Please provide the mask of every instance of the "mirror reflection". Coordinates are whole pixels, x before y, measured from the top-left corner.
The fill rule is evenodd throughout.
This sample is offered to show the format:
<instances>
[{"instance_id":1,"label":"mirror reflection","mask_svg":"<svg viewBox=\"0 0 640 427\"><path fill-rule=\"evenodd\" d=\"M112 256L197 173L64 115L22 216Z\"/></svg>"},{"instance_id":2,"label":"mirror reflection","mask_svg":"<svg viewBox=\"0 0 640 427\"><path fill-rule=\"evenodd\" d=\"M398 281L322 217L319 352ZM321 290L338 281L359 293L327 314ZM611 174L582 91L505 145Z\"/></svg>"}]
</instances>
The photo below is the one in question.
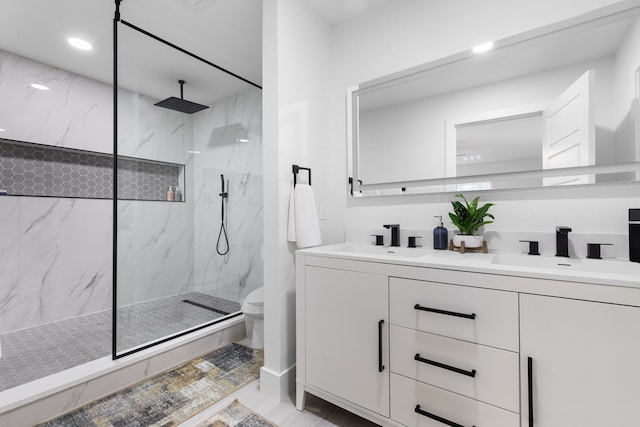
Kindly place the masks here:
<instances>
[{"instance_id":1,"label":"mirror reflection","mask_svg":"<svg viewBox=\"0 0 640 427\"><path fill-rule=\"evenodd\" d=\"M392 194L401 187L414 192L494 189L584 184L636 180L636 163L640 159L637 138L637 83L640 64L640 24L637 7L613 14L600 11L597 19L582 17L495 43L495 50L480 54L464 53L360 85L351 95L353 104L353 176L364 183L361 189L390 190L381 194ZM514 176L482 178L494 174L510 174ZM567 172L567 168L582 168L573 173Z\"/></svg>"}]
</instances>

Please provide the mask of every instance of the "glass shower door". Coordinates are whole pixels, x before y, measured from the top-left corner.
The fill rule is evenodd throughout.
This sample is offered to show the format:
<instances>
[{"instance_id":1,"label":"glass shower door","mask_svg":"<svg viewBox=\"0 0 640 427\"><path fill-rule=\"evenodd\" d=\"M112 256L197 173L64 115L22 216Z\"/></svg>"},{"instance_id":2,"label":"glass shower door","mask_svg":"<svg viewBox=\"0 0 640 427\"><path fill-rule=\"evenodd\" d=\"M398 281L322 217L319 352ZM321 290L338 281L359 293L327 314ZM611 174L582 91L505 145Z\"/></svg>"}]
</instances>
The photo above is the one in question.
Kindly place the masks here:
<instances>
[{"instance_id":1,"label":"glass shower door","mask_svg":"<svg viewBox=\"0 0 640 427\"><path fill-rule=\"evenodd\" d=\"M240 303L247 293L262 284L262 265L253 260L258 256L262 237L261 178L246 182L246 175L261 177L261 170L254 170L247 174L227 169L215 169L216 180L211 180L212 170L206 159L210 156L218 160L240 149L243 167L255 167L255 155L261 156L260 90L249 84L215 68L205 61L140 31L138 27L125 21L118 23L117 113L117 129L115 141L117 198L115 212L114 303L114 357L119 357L241 314ZM258 210L259 234L252 234L260 240L248 252L238 239L236 219L223 218L220 214L235 211L227 205L243 198L235 190L242 187L251 194L259 187ZM229 239L227 251L216 251L216 242L210 237L212 229L222 228ZM238 113L242 116L234 129L216 133L216 123ZM241 271L225 286L218 286L218 282L224 282L224 266L237 263ZM259 111L248 114L244 109L235 111L239 99ZM221 189L219 175L228 175L224 182L231 188ZM235 161L227 157L222 163L231 167ZM253 259L243 263L242 257ZM219 197L226 192L229 197Z\"/></svg>"}]
</instances>

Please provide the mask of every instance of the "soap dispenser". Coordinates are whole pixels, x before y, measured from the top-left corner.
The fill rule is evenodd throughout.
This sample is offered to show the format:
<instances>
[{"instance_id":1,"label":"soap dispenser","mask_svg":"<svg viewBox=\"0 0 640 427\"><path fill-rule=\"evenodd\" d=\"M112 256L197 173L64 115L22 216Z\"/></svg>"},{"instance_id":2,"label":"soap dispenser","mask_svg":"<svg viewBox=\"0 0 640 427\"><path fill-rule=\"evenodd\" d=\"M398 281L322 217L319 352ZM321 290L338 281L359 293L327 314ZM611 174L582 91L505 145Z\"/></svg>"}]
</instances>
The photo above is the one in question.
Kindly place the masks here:
<instances>
[{"instance_id":1,"label":"soap dispenser","mask_svg":"<svg viewBox=\"0 0 640 427\"><path fill-rule=\"evenodd\" d=\"M442 216L436 216L434 217L439 218L438 225L434 228L433 233L433 245L434 249L439 250L446 250L448 247L448 230L443 225Z\"/></svg>"}]
</instances>

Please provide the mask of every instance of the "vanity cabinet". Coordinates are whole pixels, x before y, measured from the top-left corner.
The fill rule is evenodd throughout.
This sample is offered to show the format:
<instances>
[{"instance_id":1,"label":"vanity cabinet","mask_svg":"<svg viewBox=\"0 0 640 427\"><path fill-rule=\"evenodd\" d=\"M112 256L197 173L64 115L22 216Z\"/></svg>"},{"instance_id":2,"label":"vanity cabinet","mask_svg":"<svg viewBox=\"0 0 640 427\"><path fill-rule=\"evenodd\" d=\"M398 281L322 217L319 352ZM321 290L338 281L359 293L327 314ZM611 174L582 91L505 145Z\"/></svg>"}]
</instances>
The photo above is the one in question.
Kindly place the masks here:
<instances>
[{"instance_id":1,"label":"vanity cabinet","mask_svg":"<svg viewBox=\"0 0 640 427\"><path fill-rule=\"evenodd\" d=\"M389 416L388 302L388 283L387 276L319 267L307 266L305 270L306 280L305 292L306 382L310 385L385 417Z\"/></svg>"},{"instance_id":2,"label":"vanity cabinet","mask_svg":"<svg viewBox=\"0 0 640 427\"><path fill-rule=\"evenodd\" d=\"M640 372L637 368L640 358L640 308L620 305L534 295L520 294L520 303L522 427L546 427L569 426L591 427L639 425L638 405L640 401Z\"/></svg>"},{"instance_id":3,"label":"vanity cabinet","mask_svg":"<svg viewBox=\"0 0 640 427\"><path fill-rule=\"evenodd\" d=\"M345 259L302 252L297 255L296 317L297 339L297 408L303 410L305 393L311 393L383 426L438 427L444 426L483 427L590 427L639 425L637 408L640 401L640 293L638 287L521 276L510 273L465 271L463 267L439 268L435 262L429 266L405 265L391 261Z\"/></svg>"}]
</instances>

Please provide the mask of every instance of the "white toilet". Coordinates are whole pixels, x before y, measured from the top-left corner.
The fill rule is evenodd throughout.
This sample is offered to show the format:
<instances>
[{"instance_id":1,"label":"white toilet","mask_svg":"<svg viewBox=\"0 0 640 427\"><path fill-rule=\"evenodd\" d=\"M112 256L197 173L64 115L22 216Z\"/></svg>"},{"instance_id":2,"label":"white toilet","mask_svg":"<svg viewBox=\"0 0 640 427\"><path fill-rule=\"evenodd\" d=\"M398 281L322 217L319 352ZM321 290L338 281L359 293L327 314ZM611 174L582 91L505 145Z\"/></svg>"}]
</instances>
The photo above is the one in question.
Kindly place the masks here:
<instances>
[{"instance_id":1,"label":"white toilet","mask_svg":"<svg viewBox=\"0 0 640 427\"><path fill-rule=\"evenodd\" d=\"M249 293L241 307L241 309L245 316L245 323L247 336L251 341L251 346L258 349L264 348L264 301L263 286Z\"/></svg>"}]
</instances>

